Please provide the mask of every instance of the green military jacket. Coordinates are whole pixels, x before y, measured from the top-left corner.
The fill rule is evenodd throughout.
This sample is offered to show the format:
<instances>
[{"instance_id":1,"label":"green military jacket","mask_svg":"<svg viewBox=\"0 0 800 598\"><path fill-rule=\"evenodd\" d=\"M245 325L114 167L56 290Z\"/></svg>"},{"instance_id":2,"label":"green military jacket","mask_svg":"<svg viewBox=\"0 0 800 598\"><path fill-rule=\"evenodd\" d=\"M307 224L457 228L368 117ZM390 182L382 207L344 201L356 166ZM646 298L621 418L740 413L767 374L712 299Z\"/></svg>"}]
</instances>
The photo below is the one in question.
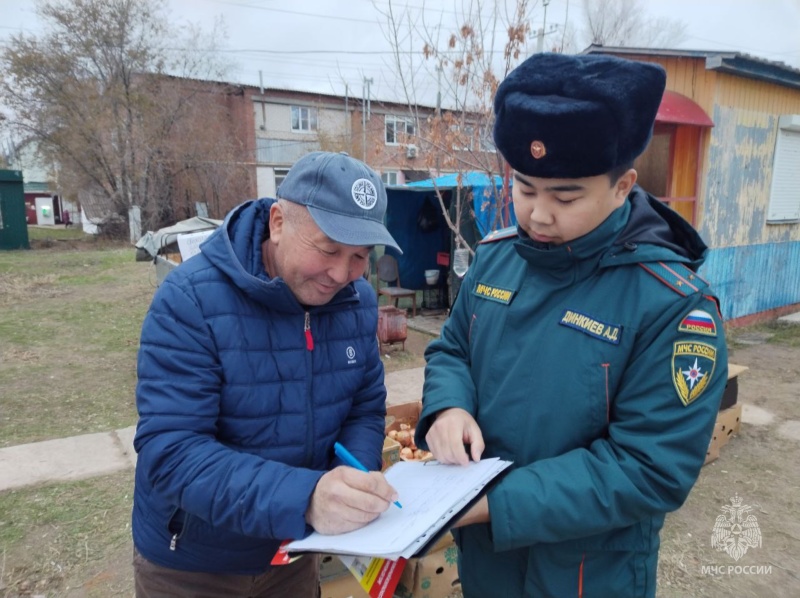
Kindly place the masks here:
<instances>
[{"instance_id":1,"label":"green military jacket","mask_svg":"<svg viewBox=\"0 0 800 598\"><path fill-rule=\"evenodd\" d=\"M428 346L422 417L417 428L417 444L425 446L424 437L439 410L463 407L476 418L486 443L485 456L513 460L513 469L488 492L491 522L456 529L460 574L465 597L583 597L613 598L654 596L660 531L666 513L680 507L695 482L705 457L727 377L727 352L718 303L696 271L707 249L694 230L664 205L635 186L627 202L594 231L561 247L539 244L515 230L504 231L480 245L440 338Z\"/></svg>"}]
</instances>

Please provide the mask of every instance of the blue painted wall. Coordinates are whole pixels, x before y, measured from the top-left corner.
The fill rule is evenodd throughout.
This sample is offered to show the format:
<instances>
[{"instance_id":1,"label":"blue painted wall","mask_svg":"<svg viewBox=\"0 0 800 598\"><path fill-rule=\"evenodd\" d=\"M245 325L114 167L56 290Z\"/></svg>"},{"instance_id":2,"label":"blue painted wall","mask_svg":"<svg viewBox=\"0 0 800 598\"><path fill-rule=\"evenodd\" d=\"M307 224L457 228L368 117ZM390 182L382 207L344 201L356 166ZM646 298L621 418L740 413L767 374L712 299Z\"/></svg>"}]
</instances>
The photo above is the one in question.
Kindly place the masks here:
<instances>
[{"instance_id":1,"label":"blue painted wall","mask_svg":"<svg viewBox=\"0 0 800 598\"><path fill-rule=\"evenodd\" d=\"M704 178L705 198L699 233L713 250L699 273L708 280L720 298L723 318L729 320L800 302L800 224L767 223L767 213L772 181L775 144L778 130L778 117L765 111L741 106L727 106L716 104L713 112L714 128L711 133Z\"/></svg>"},{"instance_id":2,"label":"blue painted wall","mask_svg":"<svg viewBox=\"0 0 800 598\"><path fill-rule=\"evenodd\" d=\"M712 249L706 262L699 271L700 275L710 282L715 293L720 299L723 318L728 320L800 302L800 241L783 243L773 243L732 247L723 247Z\"/></svg>"}]
</instances>

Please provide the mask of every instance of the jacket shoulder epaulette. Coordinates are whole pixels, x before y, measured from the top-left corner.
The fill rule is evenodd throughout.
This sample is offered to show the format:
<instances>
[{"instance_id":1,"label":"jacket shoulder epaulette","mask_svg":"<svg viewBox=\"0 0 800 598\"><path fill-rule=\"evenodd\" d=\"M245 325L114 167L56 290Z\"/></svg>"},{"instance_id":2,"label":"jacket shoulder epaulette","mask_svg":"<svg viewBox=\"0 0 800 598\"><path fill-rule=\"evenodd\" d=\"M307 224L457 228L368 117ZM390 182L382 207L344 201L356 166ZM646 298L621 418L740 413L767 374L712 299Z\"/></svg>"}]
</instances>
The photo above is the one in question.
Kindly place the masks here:
<instances>
[{"instance_id":1,"label":"jacket shoulder epaulette","mask_svg":"<svg viewBox=\"0 0 800 598\"><path fill-rule=\"evenodd\" d=\"M637 264L653 277L679 295L684 297L699 292L705 291L709 286L708 282L703 279L694 271L685 264L678 262L650 262Z\"/></svg>"},{"instance_id":2,"label":"jacket shoulder epaulette","mask_svg":"<svg viewBox=\"0 0 800 598\"><path fill-rule=\"evenodd\" d=\"M478 244L483 244L497 241L508 238L517 236L517 230L515 226L511 226L503 229L493 231L486 235Z\"/></svg>"}]
</instances>

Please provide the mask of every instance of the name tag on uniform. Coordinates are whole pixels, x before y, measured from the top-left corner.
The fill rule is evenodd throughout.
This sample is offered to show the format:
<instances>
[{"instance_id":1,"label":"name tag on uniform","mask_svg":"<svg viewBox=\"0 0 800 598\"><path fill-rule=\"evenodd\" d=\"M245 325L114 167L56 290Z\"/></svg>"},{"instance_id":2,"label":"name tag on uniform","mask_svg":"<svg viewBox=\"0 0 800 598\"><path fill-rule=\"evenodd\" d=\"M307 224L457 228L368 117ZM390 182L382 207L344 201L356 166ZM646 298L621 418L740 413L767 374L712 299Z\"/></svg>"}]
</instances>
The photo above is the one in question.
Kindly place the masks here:
<instances>
[{"instance_id":1,"label":"name tag on uniform","mask_svg":"<svg viewBox=\"0 0 800 598\"><path fill-rule=\"evenodd\" d=\"M621 326L602 322L587 315L576 311L567 309L559 322L560 325L566 326L580 331L599 340L617 345L620 343L621 331Z\"/></svg>"},{"instance_id":2,"label":"name tag on uniform","mask_svg":"<svg viewBox=\"0 0 800 598\"><path fill-rule=\"evenodd\" d=\"M494 301L507 305L511 302L516 292L517 291L502 288L480 282L477 282L473 292L477 296Z\"/></svg>"}]
</instances>

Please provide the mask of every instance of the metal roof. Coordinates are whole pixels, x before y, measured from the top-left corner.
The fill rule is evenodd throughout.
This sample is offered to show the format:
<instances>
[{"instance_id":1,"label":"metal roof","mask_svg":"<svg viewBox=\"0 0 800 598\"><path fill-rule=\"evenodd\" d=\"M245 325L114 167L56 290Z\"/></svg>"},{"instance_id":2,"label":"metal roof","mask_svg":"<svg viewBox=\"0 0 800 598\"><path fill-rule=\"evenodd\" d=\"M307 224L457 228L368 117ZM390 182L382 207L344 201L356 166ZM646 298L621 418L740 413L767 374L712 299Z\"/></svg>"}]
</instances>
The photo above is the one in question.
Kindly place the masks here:
<instances>
[{"instance_id":1,"label":"metal roof","mask_svg":"<svg viewBox=\"0 0 800 598\"><path fill-rule=\"evenodd\" d=\"M745 53L710 50L696 50L662 49L591 45L581 53L586 54L601 53L619 55L635 55L659 57L674 57L697 58L705 59L706 69L739 76L761 80L796 89L800 89L800 69L790 66L785 63L763 59Z\"/></svg>"}]
</instances>

